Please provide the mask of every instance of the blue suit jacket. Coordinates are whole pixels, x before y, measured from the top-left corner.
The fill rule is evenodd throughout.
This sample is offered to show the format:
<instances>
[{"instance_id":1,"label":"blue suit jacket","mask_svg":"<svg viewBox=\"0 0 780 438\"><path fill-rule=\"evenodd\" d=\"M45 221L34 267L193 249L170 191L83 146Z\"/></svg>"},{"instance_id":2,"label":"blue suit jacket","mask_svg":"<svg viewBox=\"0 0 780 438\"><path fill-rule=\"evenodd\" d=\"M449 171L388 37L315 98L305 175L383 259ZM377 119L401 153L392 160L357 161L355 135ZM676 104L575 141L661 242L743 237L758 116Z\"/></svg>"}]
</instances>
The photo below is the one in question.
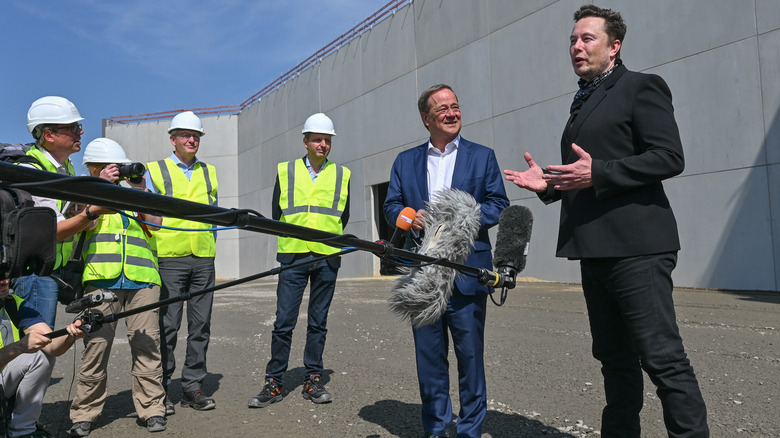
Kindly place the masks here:
<instances>
[{"instance_id":1,"label":"blue suit jacket","mask_svg":"<svg viewBox=\"0 0 780 438\"><path fill-rule=\"evenodd\" d=\"M509 203L503 183L503 178L493 150L480 144L471 142L461 137L456 158L451 187L470 193L481 206L481 227L472 252L464 264L471 266L492 269L492 249L487 230L497 224L501 212ZM424 202L429 200L427 181L427 160L428 142L400 153L393 164L387 197L384 206L385 217L393 226L403 208L412 207L415 211L424 208ZM466 295L472 295L489 292L489 288L481 285L473 277L457 276L455 283L457 290Z\"/></svg>"}]
</instances>

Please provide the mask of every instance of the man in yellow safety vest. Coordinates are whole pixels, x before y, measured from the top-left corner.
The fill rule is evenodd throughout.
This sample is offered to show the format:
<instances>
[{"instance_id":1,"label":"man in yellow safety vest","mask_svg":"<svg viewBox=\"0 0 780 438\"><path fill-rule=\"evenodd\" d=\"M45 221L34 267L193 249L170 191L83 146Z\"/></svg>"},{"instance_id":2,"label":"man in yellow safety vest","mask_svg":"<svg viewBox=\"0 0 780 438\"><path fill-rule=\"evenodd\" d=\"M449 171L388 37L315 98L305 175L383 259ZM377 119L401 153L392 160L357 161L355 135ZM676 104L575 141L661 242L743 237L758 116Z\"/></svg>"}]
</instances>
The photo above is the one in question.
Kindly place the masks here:
<instances>
[{"instance_id":1,"label":"man in yellow safety vest","mask_svg":"<svg viewBox=\"0 0 780 438\"><path fill-rule=\"evenodd\" d=\"M308 324L304 354L305 378L302 393L304 398L318 404L332 402L332 396L325 388L322 380L323 366L322 357L326 340L328 311L333 297L337 273L341 263L340 256L283 271L279 275L277 291L277 308L271 344L271 359L266 366L266 380L261 392L249 400L248 407L261 408L283 399L283 374L287 369L292 338L305 288L311 282L308 309ZM294 161L279 163L272 205L273 219L341 235L349 219L349 191L350 169L327 160L331 147L331 140L336 134L331 120L324 114L318 113L309 117L304 124L303 141L308 155ZM304 262L320 256L337 253L339 249L324 244L287 237L279 237L277 259L283 266Z\"/></svg>"},{"instance_id":2,"label":"man in yellow safety vest","mask_svg":"<svg viewBox=\"0 0 780 438\"><path fill-rule=\"evenodd\" d=\"M86 295L107 292L114 294L116 301L103 303L93 308L105 315L129 311L158 302L160 295L160 285L154 236L150 230L155 231L163 218L159 216L138 213L138 217L152 226L136 221L128 211L122 214L104 215L94 221L87 229L84 248L85 267L82 279ZM166 427L160 346L159 314L157 308L125 317L128 342L131 350L132 362L131 366L132 398L138 417L150 432L164 431ZM70 409L70 416L73 424L68 434L73 437L87 436L103 410L107 394L107 367L112 348L117 322L112 322L87 335L77 378L76 394ZM131 163L121 145L109 138L99 138L90 142L85 149L83 160L91 175L119 183L120 179L120 166ZM132 187L143 190L147 187L144 179L135 182L129 178L125 178Z\"/></svg>"},{"instance_id":3,"label":"man in yellow safety vest","mask_svg":"<svg viewBox=\"0 0 780 438\"><path fill-rule=\"evenodd\" d=\"M156 232L159 270L162 281L161 298L166 299L204 290L215 286L215 269L216 239L208 224L180 219L163 217L163 228ZM168 158L147 164L146 185L154 193L210 205L216 205L218 187L216 169L196 158L201 138L205 133L200 118L191 111L186 111L175 116L171 121L169 132L174 151ZM213 294L209 293L192 297L187 302L187 320L188 330L186 354L181 376L182 395L181 406L201 410L215 409L215 400L204 393L201 387L207 373L206 356L210 337ZM175 370L174 352L183 314L184 303L180 301L161 308L160 314L162 339L163 384L166 389L165 407L167 415L175 414L174 405L169 397L168 386ZM204 231L183 231L179 229L201 229Z\"/></svg>"}]
</instances>

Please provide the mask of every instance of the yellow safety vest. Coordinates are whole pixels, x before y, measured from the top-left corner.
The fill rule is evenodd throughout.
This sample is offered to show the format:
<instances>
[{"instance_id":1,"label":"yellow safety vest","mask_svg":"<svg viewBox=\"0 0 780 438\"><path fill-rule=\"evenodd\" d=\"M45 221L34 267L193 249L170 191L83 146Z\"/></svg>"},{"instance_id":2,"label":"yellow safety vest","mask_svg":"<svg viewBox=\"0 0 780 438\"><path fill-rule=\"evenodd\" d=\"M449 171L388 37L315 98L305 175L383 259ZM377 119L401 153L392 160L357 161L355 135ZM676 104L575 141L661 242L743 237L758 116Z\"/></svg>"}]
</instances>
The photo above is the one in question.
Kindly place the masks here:
<instances>
[{"instance_id":1,"label":"yellow safety vest","mask_svg":"<svg viewBox=\"0 0 780 438\"><path fill-rule=\"evenodd\" d=\"M350 174L349 168L327 161L314 182L302 158L294 161L278 163L278 175L280 187L279 205L282 211L281 221L297 225L342 235L343 226L341 217L346 207ZM332 254L341 250L322 243L306 241L289 237L278 237L278 253L303 253Z\"/></svg>"},{"instance_id":2,"label":"yellow safety vest","mask_svg":"<svg viewBox=\"0 0 780 438\"><path fill-rule=\"evenodd\" d=\"M141 225L134 220L129 219L129 225L126 229L120 214L101 215L95 228L86 233L85 269L81 280L85 283L92 280L109 280L118 278L124 270L125 275L129 280L141 283L161 284L156 254L154 238L147 238Z\"/></svg>"},{"instance_id":3,"label":"yellow safety vest","mask_svg":"<svg viewBox=\"0 0 780 438\"><path fill-rule=\"evenodd\" d=\"M57 269L66 263L70 256L73 250L73 238L72 236L61 242L58 241L56 249L57 253L56 261L53 269ZM46 156L43 151L42 152L36 144L25 154L36 158L44 168L38 170L45 170L53 173L57 173L57 169ZM68 159L65 164L65 166L69 175L75 175L75 171L70 160ZM64 201L56 199L59 212L63 212ZM34 163L30 163L37 168Z\"/></svg>"},{"instance_id":4,"label":"yellow safety vest","mask_svg":"<svg viewBox=\"0 0 780 438\"><path fill-rule=\"evenodd\" d=\"M24 300L22 298L15 295L9 295L0 313L0 348L17 341L21 338L20 333L7 311L6 306L11 302L8 298L12 297L15 303L18 315L18 310Z\"/></svg>"},{"instance_id":5,"label":"yellow safety vest","mask_svg":"<svg viewBox=\"0 0 780 438\"><path fill-rule=\"evenodd\" d=\"M215 166L206 164L201 161L195 163L190 181L172 159L166 159L148 163L147 168L159 194L209 205L216 205L218 185ZM158 257L180 257L192 255L199 257L215 257L216 253L215 239L212 232L204 231L179 231L162 228L155 233L157 243ZM162 225L168 227L191 229L209 229L212 225L199 222L174 218L164 217Z\"/></svg>"}]
</instances>

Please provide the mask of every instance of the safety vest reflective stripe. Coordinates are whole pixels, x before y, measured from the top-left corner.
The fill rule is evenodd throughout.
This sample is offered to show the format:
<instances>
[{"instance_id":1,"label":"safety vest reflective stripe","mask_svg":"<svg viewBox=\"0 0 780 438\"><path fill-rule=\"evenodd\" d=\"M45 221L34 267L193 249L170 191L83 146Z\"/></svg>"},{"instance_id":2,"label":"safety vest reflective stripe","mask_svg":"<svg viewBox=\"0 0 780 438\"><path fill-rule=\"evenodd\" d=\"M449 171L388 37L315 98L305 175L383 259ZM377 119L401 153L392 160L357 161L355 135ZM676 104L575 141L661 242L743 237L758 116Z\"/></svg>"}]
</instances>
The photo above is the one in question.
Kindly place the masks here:
<instances>
[{"instance_id":1,"label":"safety vest reflective stripe","mask_svg":"<svg viewBox=\"0 0 780 438\"><path fill-rule=\"evenodd\" d=\"M85 259L85 263L95 264L96 263L122 263L122 254L90 254ZM125 261L127 265L131 265L141 267L157 269L157 265L151 260L140 257L132 256L126 256Z\"/></svg>"},{"instance_id":2,"label":"safety vest reflective stripe","mask_svg":"<svg viewBox=\"0 0 780 438\"><path fill-rule=\"evenodd\" d=\"M184 173L171 158L149 163L148 167L153 183L160 194L177 198L216 206L217 200L218 185L215 168L201 161L197 161L189 181ZM156 234L158 257L179 257L193 255L200 257L215 257L216 247L213 233L206 231L180 231L172 229L162 228ZM162 226L180 229L210 229L211 225L193 221L168 217L164 217Z\"/></svg>"},{"instance_id":3,"label":"safety vest reflective stripe","mask_svg":"<svg viewBox=\"0 0 780 438\"><path fill-rule=\"evenodd\" d=\"M0 348L17 341L21 338L19 330L12 322L4 306L0 314ZM23 299L14 295L10 295L15 303L17 310L20 308ZM11 300L6 299L5 305L8 305Z\"/></svg>"},{"instance_id":4,"label":"safety vest reflective stripe","mask_svg":"<svg viewBox=\"0 0 780 438\"><path fill-rule=\"evenodd\" d=\"M85 244L88 246L93 243L99 243L120 242L120 236L125 235L127 239L127 244L139 246L149 250L152 250L146 238L141 238L130 235L126 235L126 230L122 230L116 233L100 233L91 235L91 236Z\"/></svg>"},{"instance_id":5,"label":"safety vest reflective stripe","mask_svg":"<svg viewBox=\"0 0 780 438\"><path fill-rule=\"evenodd\" d=\"M161 194L163 195L172 197L173 193L172 182L169 170L164 160L160 160L155 163L159 166L159 171L161 172L163 185L164 188Z\"/></svg>"},{"instance_id":6,"label":"safety vest reflective stripe","mask_svg":"<svg viewBox=\"0 0 780 438\"><path fill-rule=\"evenodd\" d=\"M70 257L73 250L73 236L72 236L61 242L57 240L56 253L56 261L53 269L57 269L63 265ZM58 173L57 169L54 165L39 148L40 147L36 145L29 150L26 155L34 157L40 162L43 167L43 170L54 173ZM67 160L65 167L69 175L75 175L75 171L70 160ZM57 207L60 212L62 212L65 204L62 200L56 199ZM29 163L32 165L38 168L34 163Z\"/></svg>"}]
</instances>

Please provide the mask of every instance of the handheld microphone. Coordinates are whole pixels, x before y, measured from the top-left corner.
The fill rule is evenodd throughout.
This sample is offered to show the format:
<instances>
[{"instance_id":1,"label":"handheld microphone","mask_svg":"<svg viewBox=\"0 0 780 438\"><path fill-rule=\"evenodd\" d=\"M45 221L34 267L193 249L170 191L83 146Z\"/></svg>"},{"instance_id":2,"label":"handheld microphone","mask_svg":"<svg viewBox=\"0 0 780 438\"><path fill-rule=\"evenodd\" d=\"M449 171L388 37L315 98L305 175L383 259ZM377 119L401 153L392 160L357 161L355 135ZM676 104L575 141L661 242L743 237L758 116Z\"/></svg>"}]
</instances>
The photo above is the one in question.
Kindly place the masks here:
<instances>
[{"instance_id":1,"label":"handheld microphone","mask_svg":"<svg viewBox=\"0 0 780 438\"><path fill-rule=\"evenodd\" d=\"M433 202L426 203L425 212L425 233L420 250L421 254L458 263L464 262L470 253L480 228L481 209L478 203L470 194L456 189L446 189L435 193ZM440 319L446 309L452 290L457 270L435 264L431 264L422 267L399 279L394 287L395 293L389 300L391 310L417 327L431 324Z\"/></svg>"},{"instance_id":2,"label":"handheld microphone","mask_svg":"<svg viewBox=\"0 0 780 438\"><path fill-rule=\"evenodd\" d=\"M66 306L66 313L79 313L89 308L94 307L102 303L112 302L116 302L118 299L114 293L102 290L75 300Z\"/></svg>"},{"instance_id":3,"label":"handheld microphone","mask_svg":"<svg viewBox=\"0 0 780 438\"><path fill-rule=\"evenodd\" d=\"M514 288L516 284L516 275L525 268L533 222L532 212L526 206L513 205L504 209L499 217L496 245L493 258L493 263L497 270L498 277L497 286L508 289Z\"/></svg>"},{"instance_id":4,"label":"handheld microphone","mask_svg":"<svg viewBox=\"0 0 780 438\"><path fill-rule=\"evenodd\" d=\"M414 209L410 207L405 207L400 213L395 224L396 228L390 242L392 246L397 248L401 247L404 238L406 234L411 228L412 224L416 217L416 213Z\"/></svg>"}]
</instances>

